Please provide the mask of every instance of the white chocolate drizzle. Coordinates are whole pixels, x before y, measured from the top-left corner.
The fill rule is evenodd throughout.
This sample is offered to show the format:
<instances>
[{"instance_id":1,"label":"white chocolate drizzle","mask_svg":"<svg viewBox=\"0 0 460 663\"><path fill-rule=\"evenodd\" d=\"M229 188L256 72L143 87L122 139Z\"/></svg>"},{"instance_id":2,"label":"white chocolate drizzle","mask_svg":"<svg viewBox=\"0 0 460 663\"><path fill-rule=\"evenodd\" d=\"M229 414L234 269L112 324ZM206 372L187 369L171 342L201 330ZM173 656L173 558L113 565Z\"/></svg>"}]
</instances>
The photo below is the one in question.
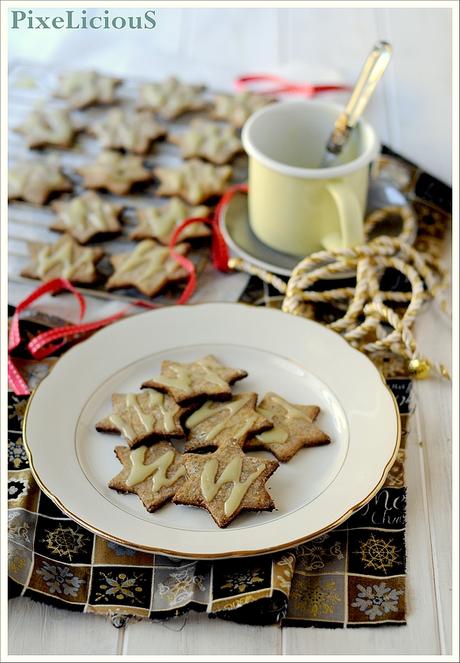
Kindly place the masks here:
<instances>
[{"instance_id":1,"label":"white chocolate drizzle","mask_svg":"<svg viewBox=\"0 0 460 663\"><path fill-rule=\"evenodd\" d=\"M52 246L45 246L37 253L37 273L40 278L44 278L48 272L56 266L61 264L61 277L71 279L76 272L82 267L92 264L92 253L88 250L83 250L75 261L72 261L73 249L73 244L71 239L61 244L57 250Z\"/></svg>"},{"instance_id":2,"label":"white chocolate drizzle","mask_svg":"<svg viewBox=\"0 0 460 663\"><path fill-rule=\"evenodd\" d=\"M166 247L158 246L152 247L152 243L148 240L138 243L136 248L124 261L116 271L117 275L127 273L140 267L144 267L142 273L138 279L140 281L144 281L148 279L161 269L169 256L169 249Z\"/></svg>"},{"instance_id":3,"label":"white chocolate drizzle","mask_svg":"<svg viewBox=\"0 0 460 663\"><path fill-rule=\"evenodd\" d=\"M211 401L206 401L202 407L187 418L185 424L187 428L192 429L213 416L220 415L225 411L228 415L214 425L204 438L207 441L211 441L221 432L227 427L230 419L249 402L251 396L249 395L216 406L215 402ZM244 434L252 425L257 415L253 415L251 421L245 422L237 434Z\"/></svg>"},{"instance_id":4,"label":"white chocolate drizzle","mask_svg":"<svg viewBox=\"0 0 460 663\"><path fill-rule=\"evenodd\" d=\"M230 494L224 504L224 512L227 517L231 516L240 504L251 484L259 477L265 467L262 465L247 478L244 482L240 482L242 468L243 458L238 456L229 463L216 481L216 476L218 469L218 461L215 459L208 460L203 469L201 476L201 492L206 502L211 502L225 483L233 484Z\"/></svg>"},{"instance_id":5,"label":"white chocolate drizzle","mask_svg":"<svg viewBox=\"0 0 460 663\"><path fill-rule=\"evenodd\" d=\"M174 450L169 450L154 461L150 463L144 464L145 457L147 449L144 445L130 452L131 470L126 482L127 486L133 486L142 482L152 474L152 492L158 492L164 487L169 487L175 483L179 478L185 474L185 467L181 465L171 477L167 477L168 470L174 461L175 454Z\"/></svg>"},{"instance_id":6,"label":"white chocolate drizzle","mask_svg":"<svg viewBox=\"0 0 460 663\"><path fill-rule=\"evenodd\" d=\"M286 414L286 418L295 419L303 419L311 423L311 420L307 413L289 403L277 395L272 393L267 394L267 396L273 402L283 408ZM289 431L279 425L275 424L271 430L255 435L256 439L264 443L283 443L287 441L289 437ZM272 409L258 407L257 411L271 421L273 421L273 415L275 414Z\"/></svg>"},{"instance_id":7,"label":"white chocolate drizzle","mask_svg":"<svg viewBox=\"0 0 460 663\"><path fill-rule=\"evenodd\" d=\"M174 431L176 427L174 420L174 414L178 409L177 405L174 410L168 411L164 405L164 394L153 390L145 390L144 393L148 394L148 400L147 407L150 411L146 412L142 409L137 394L128 394L126 397L126 407L134 411L143 427L146 432L152 431L154 422L158 419L155 415L154 408L158 408L162 417L162 421L166 433L170 433ZM122 433L128 439L134 439L136 435L135 431L129 421L117 414L112 414L109 419Z\"/></svg>"},{"instance_id":8,"label":"white chocolate drizzle","mask_svg":"<svg viewBox=\"0 0 460 663\"><path fill-rule=\"evenodd\" d=\"M191 387L194 367L198 366L204 374L202 380L226 389L228 388L228 383L219 376L212 366L208 366L206 358L189 365L183 365L179 364L171 365L170 369L175 373L176 377L168 377L162 375L158 381L163 384L180 390L185 391Z\"/></svg>"}]
</instances>

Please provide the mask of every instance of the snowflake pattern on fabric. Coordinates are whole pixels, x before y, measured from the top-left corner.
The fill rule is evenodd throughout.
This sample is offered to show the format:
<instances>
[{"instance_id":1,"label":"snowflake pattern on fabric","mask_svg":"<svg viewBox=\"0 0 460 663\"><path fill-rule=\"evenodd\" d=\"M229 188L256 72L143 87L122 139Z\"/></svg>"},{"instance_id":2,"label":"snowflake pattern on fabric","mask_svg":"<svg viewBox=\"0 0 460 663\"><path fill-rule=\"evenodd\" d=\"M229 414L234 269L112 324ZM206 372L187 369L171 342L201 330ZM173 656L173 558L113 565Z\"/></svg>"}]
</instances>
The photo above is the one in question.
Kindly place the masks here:
<instances>
[{"instance_id":1,"label":"snowflake pattern on fabric","mask_svg":"<svg viewBox=\"0 0 460 663\"><path fill-rule=\"evenodd\" d=\"M29 483L27 479L21 478L11 479L8 482L8 500L16 500L22 497L27 494Z\"/></svg>"},{"instance_id":2,"label":"snowflake pattern on fabric","mask_svg":"<svg viewBox=\"0 0 460 663\"><path fill-rule=\"evenodd\" d=\"M352 603L352 607L356 607L369 617L371 621L388 613L397 611L399 598L403 592L387 586L384 582L377 584L364 586L360 584L356 585L359 590L356 600Z\"/></svg>"},{"instance_id":3,"label":"snowflake pattern on fabric","mask_svg":"<svg viewBox=\"0 0 460 663\"><path fill-rule=\"evenodd\" d=\"M51 594L63 594L69 596L76 597L81 586L85 581L85 580L76 576L69 567L51 564L43 560L42 566L37 572L38 575L42 576Z\"/></svg>"},{"instance_id":4,"label":"snowflake pattern on fabric","mask_svg":"<svg viewBox=\"0 0 460 663\"><path fill-rule=\"evenodd\" d=\"M14 439L12 438L8 440L8 463L9 469L17 470L27 466L28 459L27 458L27 454L21 437Z\"/></svg>"},{"instance_id":5,"label":"snowflake pattern on fabric","mask_svg":"<svg viewBox=\"0 0 460 663\"><path fill-rule=\"evenodd\" d=\"M190 601L196 589L202 592L206 590L203 576L194 574L194 566L181 570L174 571L169 574L168 582L160 583L158 589L160 594L168 603L171 608L183 605Z\"/></svg>"}]
</instances>

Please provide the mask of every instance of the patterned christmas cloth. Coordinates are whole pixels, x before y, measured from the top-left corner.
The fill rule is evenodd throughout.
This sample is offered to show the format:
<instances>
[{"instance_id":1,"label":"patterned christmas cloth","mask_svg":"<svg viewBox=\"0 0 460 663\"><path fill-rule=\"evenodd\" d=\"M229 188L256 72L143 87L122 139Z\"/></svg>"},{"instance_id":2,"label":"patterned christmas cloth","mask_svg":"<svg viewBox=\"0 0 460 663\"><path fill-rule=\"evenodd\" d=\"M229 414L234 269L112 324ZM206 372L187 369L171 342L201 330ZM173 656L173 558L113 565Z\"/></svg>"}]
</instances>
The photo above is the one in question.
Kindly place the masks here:
<instances>
[{"instance_id":1,"label":"patterned christmas cloth","mask_svg":"<svg viewBox=\"0 0 460 663\"><path fill-rule=\"evenodd\" d=\"M28 398L10 394L8 409L8 442L9 564L10 596L21 595L77 611L115 614L119 624L121 615L157 618L169 617L191 609L207 611L211 614L246 623L268 624L282 621L283 625L307 625L336 626L405 621L405 497L403 462L411 382L404 377L387 381L398 399L404 432L401 450L384 486L371 502L357 512L342 526L314 540L279 554L214 562L181 560L139 552L104 539L86 530L63 514L38 487L30 470L21 434L21 424Z\"/></svg>"},{"instance_id":2,"label":"patterned christmas cloth","mask_svg":"<svg viewBox=\"0 0 460 663\"><path fill-rule=\"evenodd\" d=\"M30 470L20 430L28 397L9 395L8 418L9 587L11 597L20 595L71 610L111 615L114 625L121 626L128 617L166 618L192 610L207 611L209 615L249 624L267 624L280 623L284 626L348 627L387 624L404 624L406 617L405 586L405 516L406 494L403 471L405 447L411 416L410 402L411 382L407 377L406 367L393 355L381 355L374 358L397 399L402 425L401 449L383 487L370 502L339 527L316 539L277 554L212 562L181 560L140 552L103 539L82 528L59 510L38 487ZM439 257L444 233L450 218L450 189L392 154L381 157L377 167L410 198L418 217L417 249ZM15 353L16 363L32 387L46 375L56 359L52 358L39 362L30 361L21 347ZM270 288L252 277L241 300L253 304L267 304ZM47 316L35 316L21 322L23 339L57 323ZM329 305L318 305L316 318L327 321L333 313ZM388 288L404 289L404 284L392 282L388 274Z\"/></svg>"}]
</instances>

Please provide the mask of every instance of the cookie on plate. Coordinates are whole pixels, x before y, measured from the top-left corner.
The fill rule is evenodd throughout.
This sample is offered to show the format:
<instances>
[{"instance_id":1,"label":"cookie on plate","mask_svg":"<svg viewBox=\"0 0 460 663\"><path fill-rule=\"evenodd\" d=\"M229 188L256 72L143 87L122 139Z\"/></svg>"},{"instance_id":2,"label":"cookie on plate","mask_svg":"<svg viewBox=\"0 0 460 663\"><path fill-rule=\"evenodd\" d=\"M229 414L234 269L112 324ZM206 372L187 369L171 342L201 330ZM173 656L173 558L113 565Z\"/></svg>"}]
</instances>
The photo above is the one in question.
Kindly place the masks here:
<instances>
[{"instance_id":1,"label":"cookie on plate","mask_svg":"<svg viewBox=\"0 0 460 663\"><path fill-rule=\"evenodd\" d=\"M274 424L272 429L258 434L246 443L245 449L265 449L273 453L280 462L288 462L301 448L329 444L331 441L328 435L324 432L314 423L320 411L319 406L293 404L272 392L266 394L256 410Z\"/></svg>"},{"instance_id":2,"label":"cookie on plate","mask_svg":"<svg viewBox=\"0 0 460 663\"><path fill-rule=\"evenodd\" d=\"M115 453L124 468L108 483L109 487L119 492L126 493L135 493L141 500L148 512L153 512L171 499L184 481L185 471L182 454L176 451L172 444L164 440L148 447L142 446L133 449L123 446L116 446Z\"/></svg>"},{"instance_id":3,"label":"cookie on plate","mask_svg":"<svg viewBox=\"0 0 460 663\"><path fill-rule=\"evenodd\" d=\"M214 355L209 355L201 359L188 364L166 360L162 362L160 377L145 380L141 387L151 387L170 394L176 402L183 404L205 398L220 400L228 400L231 396L231 385L249 375L245 370L232 368L224 365Z\"/></svg>"},{"instance_id":4,"label":"cookie on plate","mask_svg":"<svg viewBox=\"0 0 460 663\"><path fill-rule=\"evenodd\" d=\"M184 437L184 431L179 420L188 411L180 406L169 396L152 389L146 389L139 393L119 394L112 394L112 404L113 412L96 424L96 430L109 433L117 433L123 435L129 447L133 447L159 437Z\"/></svg>"},{"instance_id":5,"label":"cookie on plate","mask_svg":"<svg viewBox=\"0 0 460 663\"><path fill-rule=\"evenodd\" d=\"M161 181L156 193L160 196L179 196L191 205L199 205L214 196L222 195L232 174L232 168L226 165L217 167L198 159L191 159L177 168L156 168L154 174Z\"/></svg>"},{"instance_id":6,"label":"cookie on plate","mask_svg":"<svg viewBox=\"0 0 460 663\"><path fill-rule=\"evenodd\" d=\"M32 260L30 264L20 272L25 277L47 281L58 277L67 279L71 282L77 284L94 284L99 278L96 268L96 263L103 257L104 253L101 249L81 247L70 235L65 234L52 245L40 242L29 242L28 247Z\"/></svg>"},{"instance_id":7,"label":"cookie on plate","mask_svg":"<svg viewBox=\"0 0 460 663\"><path fill-rule=\"evenodd\" d=\"M191 124L189 128L182 133L178 134L168 134L168 141L180 146L182 158L202 158L216 165L222 165L227 163L233 159L237 154L243 151L242 143L238 137L234 128L228 125L222 125L212 122L195 119Z\"/></svg>"},{"instance_id":8,"label":"cookie on plate","mask_svg":"<svg viewBox=\"0 0 460 663\"><path fill-rule=\"evenodd\" d=\"M228 121L232 125L237 128L242 128L247 119L257 110L274 101L274 99L249 92L243 92L235 95L223 94L216 95L213 100L213 107L210 114L213 119Z\"/></svg>"},{"instance_id":9,"label":"cookie on plate","mask_svg":"<svg viewBox=\"0 0 460 663\"><path fill-rule=\"evenodd\" d=\"M192 85L184 83L174 77L170 77L164 81L153 83L148 83L140 87L140 95L138 103L138 108L157 112L162 117L169 120L173 120L187 112L201 110L207 105L201 97L201 93L205 87L198 85Z\"/></svg>"},{"instance_id":10,"label":"cookie on plate","mask_svg":"<svg viewBox=\"0 0 460 663\"><path fill-rule=\"evenodd\" d=\"M71 107L81 109L93 105L110 104L115 101L115 89L121 83L120 79L100 74L94 71L74 71L60 74L58 87L55 91L54 96L67 100Z\"/></svg>"},{"instance_id":11,"label":"cookie on plate","mask_svg":"<svg viewBox=\"0 0 460 663\"><path fill-rule=\"evenodd\" d=\"M272 510L276 507L265 486L267 480L279 466L278 462L254 457L245 454L237 442L229 442L210 454L185 454L183 458L186 470L186 478L173 497L173 503L191 505L207 509L218 526L224 528L243 510L257 511Z\"/></svg>"},{"instance_id":12,"label":"cookie on plate","mask_svg":"<svg viewBox=\"0 0 460 663\"><path fill-rule=\"evenodd\" d=\"M133 251L110 256L110 261L115 271L106 282L106 290L113 290L134 287L148 297L152 297L170 283L181 281L187 277L187 271L172 257L168 248L152 240L148 239L139 243ZM183 243L175 246L173 251L184 256L189 250L189 245Z\"/></svg>"},{"instance_id":13,"label":"cookie on plate","mask_svg":"<svg viewBox=\"0 0 460 663\"><path fill-rule=\"evenodd\" d=\"M149 112L129 112L116 108L112 108L101 121L88 126L86 130L98 138L103 148L108 149L123 150L140 154L145 154L149 152L153 142L166 136L167 131L165 127L155 121Z\"/></svg>"},{"instance_id":14,"label":"cookie on plate","mask_svg":"<svg viewBox=\"0 0 460 663\"><path fill-rule=\"evenodd\" d=\"M202 205L194 207L188 205L178 198L174 197L169 202L162 206L158 207L150 207L140 208L136 210L136 216L139 222L137 226L129 237L136 240L152 238L157 240L166 245L168 245L177 226L183 221L188 218L205 218L209 217L211 212L210 208ZM195 239L211 236L211 229L204 223L196 222L185 227L179 237L179 241Z\"/></svg>"},{"instance_id":15,"label":"cookie on plate","mask_svg":"<svg viewBox=\"0 0 460 663\"><path fill-rule=\"evenodd\" d=\"M33 160L20 163L14 166L9 170L8 179L8 200L23 200L27 202L39 205L44 205L53 194L72 191L72 184L68 178L64 176L60 168L54 161L48 160Z\"/></svg>"},{"instance_id":16,"label":"cookie on plate","mask_svg":"<svg viewBox=\"0 0 460 663\"><path fill-rule=\"evenodd\" d=\"M152 177L152 173L144 167L142 158L134 155L123 155L118 152L106 150L108 151L101 152L95 161L84 166L77 168L77 172L83 177L85 186L90 189L105 189L116 195L124 195L128 193L134 184L149 181Z\"/></svg>"},{"instance_id":17,"label":"cookie on plate","mask_svg":"<svg viewBox=\"0 0 460 663\"><path fill-rule=\"evenodd\" d=\"M120 234L122 227L119 221L119 217L123 206L113 204L104 199L93 191L89 191L68 201L55 201L52 205L52 209L57 213L57 217L50 227L52 230L68 233L82 245L96 238L105 239Z\"/></svg>"},{"instance_id":18,"label":"cookie on plate","mask_svg":"<svg viewBox=\"0 0 460 663\"><path fill-rule=\"evenodd\" d=\"M74 141L77 130L73 123L69 112L64 109L52 109L40 109L34 110L30 113L22 124L15 127L15 131L24 135L29 148L43 148L50 147L66 149L72 146Z\"/></svg>"},{"instance_id":19,"label":"cookie on plate","mask_svg":"<svg viewBox=\"0 0 460 663\"><path fill-rule=\"evenodd\" d=\"M186 419L184 423L189 432L185 446L185 451L194 451L212 447L219 447L230 440L237 441L242 447L248 436L267 430L272 427L272 423L256 411L257 393L239 393L226 402L207 401L197 410Z\"/></svg>"}]
</instances>

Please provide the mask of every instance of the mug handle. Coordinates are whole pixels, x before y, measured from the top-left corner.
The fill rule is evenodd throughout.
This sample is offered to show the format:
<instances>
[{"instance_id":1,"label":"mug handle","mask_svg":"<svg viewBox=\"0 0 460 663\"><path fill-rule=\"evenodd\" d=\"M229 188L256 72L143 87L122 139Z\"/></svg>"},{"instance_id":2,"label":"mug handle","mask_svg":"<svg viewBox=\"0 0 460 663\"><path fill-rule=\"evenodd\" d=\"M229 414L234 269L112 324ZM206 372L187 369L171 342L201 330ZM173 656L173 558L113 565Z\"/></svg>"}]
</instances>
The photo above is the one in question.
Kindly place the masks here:
<instances>
[{"instance_id":1,"label":"mug handle","mask_svg":"<svg viewBox=\"0 0 460 663\"><path fill-rule=\"evenodd\" d=\"M357 197L354 191L343 181L334 181L326 184L326 188L331 195L335 203L339 219L340 228L340 232L330 232L320 240L325 250L335 250L361 244L364 242L363 214Z\"/></svg>"}]
</instances>

